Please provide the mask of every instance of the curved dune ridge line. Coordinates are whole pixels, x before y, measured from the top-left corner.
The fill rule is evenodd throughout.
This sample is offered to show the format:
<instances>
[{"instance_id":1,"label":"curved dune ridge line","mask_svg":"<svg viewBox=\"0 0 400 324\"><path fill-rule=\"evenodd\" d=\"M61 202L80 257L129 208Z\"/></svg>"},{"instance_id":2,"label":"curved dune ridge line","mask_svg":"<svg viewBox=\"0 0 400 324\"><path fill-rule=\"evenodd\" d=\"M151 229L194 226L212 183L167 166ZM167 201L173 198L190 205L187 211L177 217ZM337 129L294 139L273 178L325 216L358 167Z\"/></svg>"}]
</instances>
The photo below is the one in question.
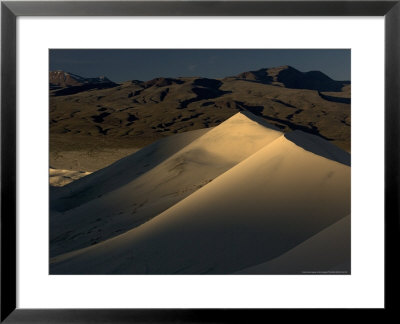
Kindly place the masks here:
<instances>
[{"instance_id":1,"label":"curved dune ridge line","mask_svg":"<svg viewBox=\"0 0 400 324\"><path fill-rule=\"evenodd\" d=\"M296 131L295 138L277 133L275 139L231 167L209 183L141 225L122 234L94 245L51 258L51 273L57 274L76 273L166 274L233 273L276 259L350 214L350 166L313 153L329 150L329 145L311 135ZM346 162L349 154L333 150L337 160ZM285 262L281 268L277 267L274 271L285 273L291 271ZM298 269L318 271L330 270L322 263L320 269ZM219 133L218 127L206 134ZM332 235L332 245L341 233L337 236ZM234 132L234 127L228 127L230 132ZM306 143L306 148L300 147L301 143ZM234 149L241 147L234 142ZM242 119L249 117L234 115Z\"/></svg>"},{"instance_id":2,"label":"curved dune ridge line","mask_svg":"<svg viewBox=\"0 0 400 324\"><path fill-rule=\"evenodd\" d=\"M143 156L143 152L136 152L131 159L126 158L120 163L114 163L110 168L99 171L100 175L94 174L74 186L70 185L70 202L74 197L82 201L82 188L100 194L87 202L61 214L56 214L51 218L50 245L50 254L53 256L92 245L125 232L145 222L161 213L200 188L279 137L282 133L251 114L238 113L218 126L199 136L178 151L172 154L158 164L152 161L152 154L159 154L157 150L146 155L142 161L154 166L145 172L135 165L128 164L136 155ZM164 143L163 150L170 152L174 151L164 147L174 145L172 138L169 143ZM143 173L136 177L128 174L138 170ZM107 187L111 182L112 190ZM112 178L116 176L119 182Z\"/></svg>"}]
</instances>

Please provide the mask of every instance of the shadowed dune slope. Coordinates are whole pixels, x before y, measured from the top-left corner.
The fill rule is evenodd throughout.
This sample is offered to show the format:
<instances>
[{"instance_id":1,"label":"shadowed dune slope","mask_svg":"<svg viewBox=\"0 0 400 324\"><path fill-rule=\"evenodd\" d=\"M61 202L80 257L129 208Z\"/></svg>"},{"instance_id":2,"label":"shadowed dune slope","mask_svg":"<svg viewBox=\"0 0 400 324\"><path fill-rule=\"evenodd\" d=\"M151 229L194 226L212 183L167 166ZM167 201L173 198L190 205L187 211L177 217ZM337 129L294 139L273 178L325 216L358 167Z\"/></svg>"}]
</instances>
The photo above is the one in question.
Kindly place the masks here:
<instances>
[{"instance_id":1,"label":"shadowed dune slope","mask_svg":"<svg viewBox=\"0 0 400 324\"><path fill-rule=\"evenodd\" d=\"M61 214L55 214L51 219L50 244L50 252L52 256L92 245L127 231L147 221L180 201L276 139L283 134L250 113L238 113L223 123L198 137L178 151L156 165L151 155L144 155L154 167L137 177L131 176L138 165L128 164L137 156L143 156L143 152L139 152L114 164L109 168L96 172L77 182L75 186L70 185L69 202L76 207ZM79 205L84 194L92 199L83 204ZM174 145L173 137L170 142L164 143L164 149L170 152L165 146ZM90 190L89 195L85 190ZM56 205L52 208L57 209Z\"/></svg>"},{"instance_id":2,"label":"shadowed dune slope","mask_svg":"<svg viewBox=\"0 0 400 324\"><path fill-rule=\"evenodd\" d=\"M351 167L351 155L329 142L324 140L320 137L311 135L300 131L295 131L285 134L286 138L302 148L315 154L326 158L346 165Z\"/></svg>"},{"instance_id":3,"label":"shadowed dune slope","mask_svg":"<svg viewBox=\"0 0 400 324\"><path fill-rule=\"evenodd\" d=\"M264 263L283 255L303 242L350 214L350 166L313 153L330 149L324 146L324 141L315 141L311 146L308 136L301 132L297 132L291 140L282 134L241 161L236 160L235 164L211 182L196 191L145 223L125 233L92 246L51 258L51 273L57 274L70 273L176 274L205 273L234 273L250 267ZM307 149L299 146L306 141L303 136L307 136ZM277 267L276 272L288 271ZM218 127L213 130L216 136L219 132ZM240 149L240 145L235 142L234 148ZM212 137L212 130L205 135ZM346 160L345 155L336 158Z\"/></svg>"}]
</instances>

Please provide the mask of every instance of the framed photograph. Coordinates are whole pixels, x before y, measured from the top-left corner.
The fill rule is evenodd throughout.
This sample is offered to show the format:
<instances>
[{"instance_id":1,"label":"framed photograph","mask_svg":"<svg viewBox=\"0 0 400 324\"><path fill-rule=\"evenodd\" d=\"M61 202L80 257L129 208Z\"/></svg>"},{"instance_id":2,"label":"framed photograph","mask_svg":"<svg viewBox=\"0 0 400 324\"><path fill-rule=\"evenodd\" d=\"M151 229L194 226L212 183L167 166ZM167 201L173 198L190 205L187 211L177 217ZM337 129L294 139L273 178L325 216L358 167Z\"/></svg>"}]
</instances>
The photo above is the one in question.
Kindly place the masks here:
<instances>
[{"instance_id":1,"label":"framed photograph","mask_svg":"<svg viewBox=\"0 0 400 324\"><path fill-rule=\"evenodd\" d=\"M76 1L3 1L1 7L1 127L2 187L1 210L1 320L9 323L30 322L245 322L274 309L359 309L394 310L393 293L399 285L393 262L398 244L399 84L399 1Z\"/></svg>"}]
</instances>

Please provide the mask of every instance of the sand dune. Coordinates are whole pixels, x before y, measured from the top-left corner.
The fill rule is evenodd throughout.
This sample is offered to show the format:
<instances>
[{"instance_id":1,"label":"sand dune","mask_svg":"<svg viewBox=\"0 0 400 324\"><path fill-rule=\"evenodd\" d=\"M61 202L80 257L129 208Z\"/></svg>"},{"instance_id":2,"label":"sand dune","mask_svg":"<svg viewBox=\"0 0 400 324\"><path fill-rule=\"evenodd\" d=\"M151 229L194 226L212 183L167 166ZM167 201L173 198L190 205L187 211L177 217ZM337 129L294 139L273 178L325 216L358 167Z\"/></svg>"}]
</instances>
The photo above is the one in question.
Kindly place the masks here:
<instances>
[{"instance_id":1,"label":"sand dune","mask_svg":"<svg viewBox=\"0 0 400 324\"><path fill-rule=\"evenodd\" d=\"M148 152L140 151L133 155L116 163L104 170L70 185L67 199L59 198L57 202L65 200L75 208L51 218L51 241L50 252L53 256L76 249L86 247L122 233L147 221L175 204L211 181L283 134L253 115L239 113L217 127L206 132L193 140L194 135L190 135L192 142L170 156L163 161L153 158L161 155L157 148ZM147 169L143 170L140 165L129 163L138 157L143 158L139 161L147 164ZM164 143L160 146L164 151L172 152L174 146ZM85 197L89 201L80 205ZM52 205L57 211L57 204ZM171 144L175 145L175 141L171 140ZM142 175L135 176L138 172Z\"/></svg>"},{"instance_id":2,"label":"sand dune","mask_svg":"<svg viewBox=\"0 0 400 324\"><path fill-rule=\"evenodd\" d=\"M281 273L304 271L324 271L335 265L323 263L304 263L304 267L292 267L291 263L300 253L289 252L304 243L313 252L320 245L319 241L311 238L319 234L332 242L344 236L344 231L328 230L350 214L350 178L349 155L314 136L298 131L285 135L257 122L252 115L237 114L229 120L198 138L178 152L130 184L62 215L61 221L51 221L60 226L78 226L80 222L71 220L80 218L85 227L85 220L104 211L108 221L97 228L100 233L115 222L122 224L123 217L107 216L118 207L123 206L129 210L130 203L140 195L154 199L149 205L149 212L160 209L160 213L149 218L150 220L124 233L89 247L78 248L87 244L85 233L79 241L59 231L59 241L53 239L51 246L56 246L51 261L51 273L118 273L133 274L212 273L216 274L252 271L253 267L281 257L284 259L265 271ZM216 176L212 182L189 191L187 195L167 192L173 188L181 188ZM135 215L126 215L126 225L134 219ZM53 226L51 230L53 235L57 227ZM343 259L349 261L344 252ZM64 251L74 251L60 255Z\"/></svg>"}]
</instances>

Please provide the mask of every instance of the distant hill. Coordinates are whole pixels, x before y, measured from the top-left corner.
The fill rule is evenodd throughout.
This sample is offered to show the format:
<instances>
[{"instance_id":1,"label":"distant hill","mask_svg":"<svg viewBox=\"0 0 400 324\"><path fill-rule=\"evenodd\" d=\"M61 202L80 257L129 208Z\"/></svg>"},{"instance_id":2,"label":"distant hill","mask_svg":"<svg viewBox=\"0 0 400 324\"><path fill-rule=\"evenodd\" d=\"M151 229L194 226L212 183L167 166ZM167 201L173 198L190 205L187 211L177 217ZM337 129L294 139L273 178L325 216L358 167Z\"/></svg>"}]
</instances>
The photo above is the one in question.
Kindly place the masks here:
<instances>
[{"instance_id":1,"label":"distant hill","mask_svg":"<svg viewBox=\"0 0 400 324\"><path fill-rule=\"evenodd\" d=\"M50 151L90 149L94 146L109 147L142 147L158 139L174 134L198 129L214 127L241 111L248 111L262 118L285 132L299 130L319 136L346 150L350 150L350 81L334 81L320 71L301 72L289 66L279 67L246 72L220 79L213 79L197 77L186 77L174 78L160 77L149 81L131 80L117 84L106 78L87 78L60 71L50 71Z\"/></svg>"},{"instance_id":2,"label":"distant hill","mask_svg":"<svg viewBox=\"0 0 400 324\"><path fill-rule=\"evenodd\" d=\"M345 81L336 81L319 71L301 72L290 66L282 66L274 68L264 68L256 71L252 71L241 73L233 78L250 81L260 82L266 84L270 84L283 87L295 89L305 89L323 91L342 91L343 87L349 83Z\"/></svg>"}]
</instances>

